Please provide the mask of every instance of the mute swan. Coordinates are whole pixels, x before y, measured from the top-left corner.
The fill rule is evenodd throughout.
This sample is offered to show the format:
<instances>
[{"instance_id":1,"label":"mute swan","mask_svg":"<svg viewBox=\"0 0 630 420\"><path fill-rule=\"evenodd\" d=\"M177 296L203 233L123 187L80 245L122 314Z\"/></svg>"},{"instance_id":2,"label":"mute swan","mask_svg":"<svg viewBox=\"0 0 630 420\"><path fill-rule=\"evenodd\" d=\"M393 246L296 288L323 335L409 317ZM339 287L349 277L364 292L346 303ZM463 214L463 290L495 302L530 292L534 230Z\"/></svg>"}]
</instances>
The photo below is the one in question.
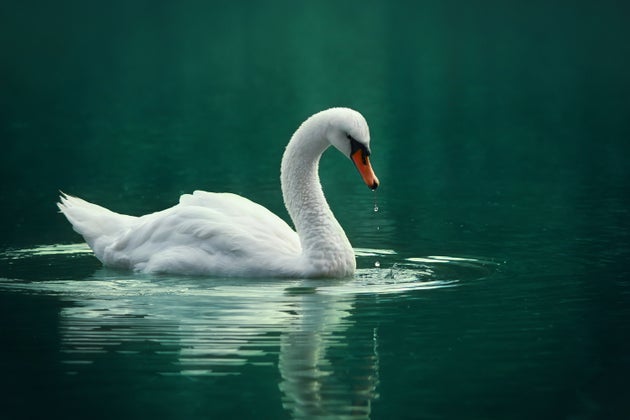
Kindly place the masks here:
<instances>
[{"instance_id":1,"label":"mute swan","mask_svg":"<svg viewBox=\"0 0 630 420\"><path fill-rule=\"evenodd\" d=\"M347 277L354 273L356 266L355 257L350 242L329 207L319 182L318 167L321 155L331 145L353 161L364 181L372 189L377 189L379 182L370 165L369 128L361 113L347 108L332 108L315 114L302 123L288 143L281 162L281 184L284 203L295 226L296 232L280 218L262 206L235 194L198 191L180 196L179 204L165 210L139 217L119 214L81 199L62 193L58 206L77 232L82 235L100 261L106 266L135 270L140 272L245 277Z\"/></svg>"}]
</instances>

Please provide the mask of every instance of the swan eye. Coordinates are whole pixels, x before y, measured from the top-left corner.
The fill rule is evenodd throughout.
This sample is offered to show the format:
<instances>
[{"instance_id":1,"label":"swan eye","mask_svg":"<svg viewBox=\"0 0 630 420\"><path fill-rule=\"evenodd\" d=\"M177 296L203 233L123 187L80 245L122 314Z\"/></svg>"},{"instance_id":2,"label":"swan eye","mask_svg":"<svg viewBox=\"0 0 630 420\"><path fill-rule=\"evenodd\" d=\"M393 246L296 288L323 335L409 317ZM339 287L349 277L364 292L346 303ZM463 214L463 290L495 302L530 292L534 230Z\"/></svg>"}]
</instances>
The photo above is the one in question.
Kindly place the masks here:
<instances>
[{"instance_id":1,"label":"swan eye","mask_svg":"<svg viewBox=\"0 0 630 420\"><path fill-rule=\"evenodd\" d=\"M366 146L360 143L349 135L347 136L350 140L351 151L350 156L354 155L357 151L360 151L363 162L366 163L367 157L370 156L370 152Z\"/></svg>"},{"instance_id":2,"label":"swan eye","mask_svg":"<svg viewBox=\"0 0 630 420\"><path fill-rule=\"evenodd\" d=\"M346 133L346 136L348 140L353 141L357 141L348 133Z\"/></svg>"}]
</instances>

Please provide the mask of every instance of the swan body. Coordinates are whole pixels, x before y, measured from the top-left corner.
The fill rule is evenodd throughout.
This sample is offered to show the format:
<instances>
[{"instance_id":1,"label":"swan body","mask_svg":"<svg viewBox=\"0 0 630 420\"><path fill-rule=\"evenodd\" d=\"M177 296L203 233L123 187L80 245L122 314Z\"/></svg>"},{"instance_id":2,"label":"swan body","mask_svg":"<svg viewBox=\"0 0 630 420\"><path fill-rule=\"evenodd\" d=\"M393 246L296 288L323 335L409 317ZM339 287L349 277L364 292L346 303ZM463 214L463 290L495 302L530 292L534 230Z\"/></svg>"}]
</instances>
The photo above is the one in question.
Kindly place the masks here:
<instances>
[{"instance_id":1,"label":"swan body","mask_svg":"<svg viewBox=\"0 0 630 420\"><path fill-rule=\"evenodd\" d=\"M119 214L76 197L62 194L58 206L77 232L82 235L100 261L106 266L135 270L140 272L245 277L345 277L353 275L356 266L354 253L347 237L328 206L319 181L318 166L321 155L331 145L352 159L367 185L374 190L379 184L369 162L369 131L366 121L360 113L347 108L331 108L311 116L295 132L285 150L281 165L281 181L284 203L295 226L295 231L283 220L262 206L235 194L198 191L181 196L178 204L165 210L138 217Z\"/></svg>"}]
</instances>

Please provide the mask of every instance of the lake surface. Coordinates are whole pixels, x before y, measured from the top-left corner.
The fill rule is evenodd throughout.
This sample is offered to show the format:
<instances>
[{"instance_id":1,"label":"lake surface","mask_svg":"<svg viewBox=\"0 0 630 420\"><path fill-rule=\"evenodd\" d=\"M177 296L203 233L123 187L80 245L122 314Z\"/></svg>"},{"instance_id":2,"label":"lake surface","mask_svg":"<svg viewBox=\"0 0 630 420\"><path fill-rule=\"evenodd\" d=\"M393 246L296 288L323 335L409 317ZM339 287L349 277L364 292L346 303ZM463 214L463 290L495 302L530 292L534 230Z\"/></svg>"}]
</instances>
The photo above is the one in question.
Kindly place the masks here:
<instances>
[{"instance_id":1,"label":"lake surface","mask_svg":"<svg viewBox=\"0 0 630 420\"><path fill-rule=\"evenodd\" d=\"M4 55L0 73L0 175L3 191L0 212L0 358L2 418L225 418L618 419L630 417L630 164L630 50L627 5L611 1L589 4L422 2L320 2L308 5L278 1L266 5L133 2L7 2L0 13L0 44ZM375 193L366 188L350 162L334 151L326 152L319 168L329 203L356 250L358 270L353 279L332 280L204 278L142 275L103 268L55 207L59 189L123 213L140 215L172 206L180 195L197 189L235 192L256 201L288 220L280 194L279 163L289 137L306 116L339 104L360 110L371 126L372 163L382 185Z\"/></svg>"}]
</instances>

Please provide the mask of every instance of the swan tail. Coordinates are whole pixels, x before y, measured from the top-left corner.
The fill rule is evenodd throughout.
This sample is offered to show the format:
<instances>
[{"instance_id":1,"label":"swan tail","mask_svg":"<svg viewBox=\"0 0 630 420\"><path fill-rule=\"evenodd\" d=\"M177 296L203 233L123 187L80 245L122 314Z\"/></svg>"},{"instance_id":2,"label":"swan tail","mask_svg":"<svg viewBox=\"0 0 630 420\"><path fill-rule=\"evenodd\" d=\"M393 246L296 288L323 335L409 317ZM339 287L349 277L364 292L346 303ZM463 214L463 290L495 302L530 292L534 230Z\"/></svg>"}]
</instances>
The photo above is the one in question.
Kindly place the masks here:
<instances>
[{"instance_id":1,"label":"swan tail","mask_svg":"<svg viewBox=\"0 0 630 420\"><path fill-rule=\"evenodd\" d=\"M60 202L56 204L60 210L72 225L74 230L78 233L81 234L93 250L97 241L107 238L113 238L118 236L127 229L136 217L115 213L105 208L76 197L61 193Z\"/></svg>"}]
</instances>

